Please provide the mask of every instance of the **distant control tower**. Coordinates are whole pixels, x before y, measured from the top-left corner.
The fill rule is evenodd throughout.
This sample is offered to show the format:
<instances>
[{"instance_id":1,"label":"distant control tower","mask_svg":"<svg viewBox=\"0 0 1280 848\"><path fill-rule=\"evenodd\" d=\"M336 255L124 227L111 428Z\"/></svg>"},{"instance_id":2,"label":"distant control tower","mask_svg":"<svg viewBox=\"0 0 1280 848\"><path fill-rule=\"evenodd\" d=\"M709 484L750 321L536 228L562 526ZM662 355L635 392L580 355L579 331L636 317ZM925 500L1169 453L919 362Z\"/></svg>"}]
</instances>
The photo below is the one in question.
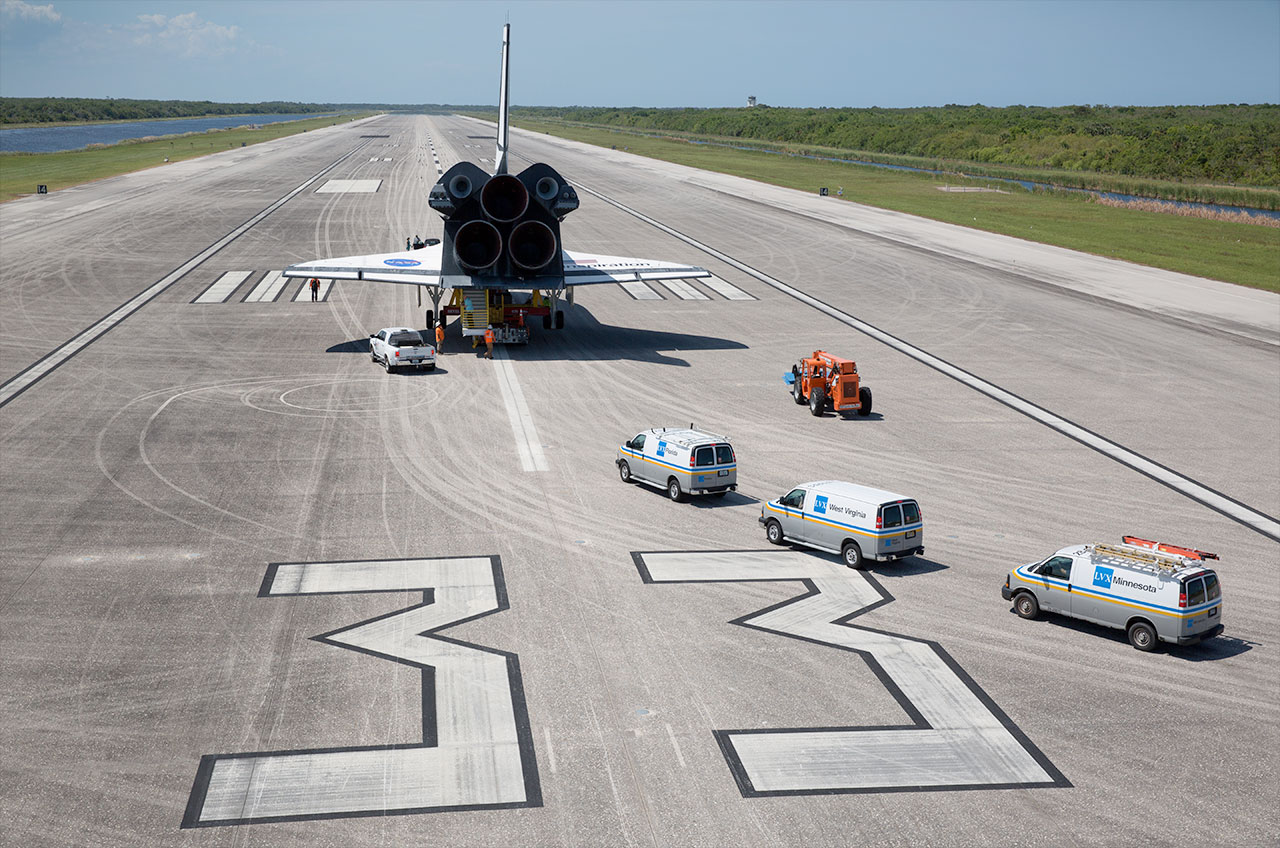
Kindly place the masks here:
<instances>
[{"instance_id":1,"label":"distant control tower","mask_svg":"<svg viewBox=\"0 0 1280 848\"><path fill-rule=\"evenodd\" d=\"M748 107L755 107L757 102L755 96L748 96L747 103Z\"/></svg>"}]
</instances>

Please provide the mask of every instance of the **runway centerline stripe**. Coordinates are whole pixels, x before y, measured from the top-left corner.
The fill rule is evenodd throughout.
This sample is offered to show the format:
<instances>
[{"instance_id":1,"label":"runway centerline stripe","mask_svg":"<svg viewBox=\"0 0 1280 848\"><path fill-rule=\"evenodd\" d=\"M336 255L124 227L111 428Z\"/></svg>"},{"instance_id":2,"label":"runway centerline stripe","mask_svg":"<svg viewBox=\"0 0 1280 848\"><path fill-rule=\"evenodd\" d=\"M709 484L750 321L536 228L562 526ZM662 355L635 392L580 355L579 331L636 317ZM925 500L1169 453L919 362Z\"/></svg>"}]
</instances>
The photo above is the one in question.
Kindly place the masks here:
<instances>
[{"instance_id":1,"label":"runway centerline stripe","mask_svg":"<svg viewBox=\"0 0 1280 848\"><path fill-rule=\"evenodd\" d=\"M729 256L720 251L586 186L575 184L577 188L700 250L776 289L1009 407L1218 512L1276 541L1280 541L1280 521L1176 471L1146 457L969 372Z\"/></svg>"},{"instance_id":2,"label":"runway centerline stripe","mask_svg":"<svg viewBox=\"0 0 1280 848\"><path fill-rule=\"evenodd\" d=\"M48 354L0 386L0 408L5 405L139 309L195 268L253 227L369 143L364 142L341 156L285 195L184 263L154 284L63 344L60 348Z\"/></svg>"},{"instance_id":3,"label":"runway centerline stripe","mask_svg":"<svg viewBox=\"0 0 1280 848\"><path fill-rule=\"evenodd\" d=\"M494 348L494 361L498 375L498 381L504 404L509 418L523 470L527 472L549 470L533 420L514 371L514 367L503 346Z\"/></svg>"}]
</instances>

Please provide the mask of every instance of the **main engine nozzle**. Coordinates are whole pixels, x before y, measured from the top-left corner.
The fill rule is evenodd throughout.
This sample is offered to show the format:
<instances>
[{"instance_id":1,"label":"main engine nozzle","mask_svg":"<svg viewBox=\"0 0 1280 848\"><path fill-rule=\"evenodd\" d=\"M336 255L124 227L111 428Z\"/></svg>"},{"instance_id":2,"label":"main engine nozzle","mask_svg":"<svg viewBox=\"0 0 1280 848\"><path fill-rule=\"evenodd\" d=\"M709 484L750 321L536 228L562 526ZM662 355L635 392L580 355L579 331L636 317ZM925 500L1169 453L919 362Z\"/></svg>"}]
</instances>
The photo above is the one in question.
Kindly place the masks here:
<instances>
[{"instance_id":1,"label":"main engine nozzle","mask_svg":"<svg viewBox=\"0 0 1280 848\"><path fill-rule=\"evenodd\" d=\"M458 265L471 274L490 267L498 260L502 252L502 238L497 228L487 221L476 219L462 224L453 238L453 254Z\"/></svg>"},{"instance_id":2,"label":"main engine nozzle","mask_svg":"<svg viewBox=\"0 0 1280 848\"><path fill-rule=\"evenodd\" d=\"M525 271L537 271L545 267L555 258L558 246L556 235L548 225L540 221L526 220L515 226L510 234L508 251L512 261L517 267Z\"/></svg>"},{"instance_id":3,"label":"main engine nozzle","mask_svg":"<svg viewBox=\"0 0 1280 848\"><path fill-rule=\"evenodd\" d=\"M488 180L481 191L481 206L486 216L495 221L507 223L517 220L525 213L529 204L529 192L521 181L515 176L507 174L495 176Z\"/></svg>"}]
</instances>

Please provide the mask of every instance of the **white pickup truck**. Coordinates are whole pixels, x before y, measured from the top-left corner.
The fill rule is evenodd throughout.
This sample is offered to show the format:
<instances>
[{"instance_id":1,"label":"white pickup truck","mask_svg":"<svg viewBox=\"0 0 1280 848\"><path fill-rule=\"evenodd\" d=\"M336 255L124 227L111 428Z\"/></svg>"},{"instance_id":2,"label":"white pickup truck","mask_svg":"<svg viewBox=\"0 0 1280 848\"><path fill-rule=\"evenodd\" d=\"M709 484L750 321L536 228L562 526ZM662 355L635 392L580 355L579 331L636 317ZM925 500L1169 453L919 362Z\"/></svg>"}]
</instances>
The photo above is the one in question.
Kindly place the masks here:
<instances>
[{"instance_id":1,"label":"white pickup truck","mask_svg":"<svg viewBox=\"0 0 1280 848\"><path fill-rule=\"evenodd\" d=\"M371 360L376 363L380 362L388 373L400 366L417 366L434 371L436 352L433 346L426 344L418 331L402 327L383 328L370 336L369 348Z\"/></svg>"}]
</instances>

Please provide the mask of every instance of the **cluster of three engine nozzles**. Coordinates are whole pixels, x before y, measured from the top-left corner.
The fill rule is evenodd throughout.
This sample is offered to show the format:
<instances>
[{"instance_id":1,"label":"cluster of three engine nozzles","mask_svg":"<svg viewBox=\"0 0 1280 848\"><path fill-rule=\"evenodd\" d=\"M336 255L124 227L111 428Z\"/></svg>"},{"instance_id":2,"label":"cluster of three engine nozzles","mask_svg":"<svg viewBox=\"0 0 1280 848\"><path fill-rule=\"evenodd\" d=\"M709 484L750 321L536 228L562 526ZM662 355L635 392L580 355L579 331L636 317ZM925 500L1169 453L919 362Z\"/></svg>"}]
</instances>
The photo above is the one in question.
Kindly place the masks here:
<instances>
[{"instance_id":1,"label":"cluster of three engine nozzles","mask_svg":"<svg viewBox=\"0 0 1280 848\"><path fill-rule=\"evenodd\" d=\"M450 253L460 270L473 275L487 274L542 275L552 266L560 266L559 220L579 206L576 192L549 165L535 164L517 176L508 174L488 175L472 164L463 162L456 165L441 177L429 196L429 205L445 217L446 255Z\"/></svg>"}]
</instances>

